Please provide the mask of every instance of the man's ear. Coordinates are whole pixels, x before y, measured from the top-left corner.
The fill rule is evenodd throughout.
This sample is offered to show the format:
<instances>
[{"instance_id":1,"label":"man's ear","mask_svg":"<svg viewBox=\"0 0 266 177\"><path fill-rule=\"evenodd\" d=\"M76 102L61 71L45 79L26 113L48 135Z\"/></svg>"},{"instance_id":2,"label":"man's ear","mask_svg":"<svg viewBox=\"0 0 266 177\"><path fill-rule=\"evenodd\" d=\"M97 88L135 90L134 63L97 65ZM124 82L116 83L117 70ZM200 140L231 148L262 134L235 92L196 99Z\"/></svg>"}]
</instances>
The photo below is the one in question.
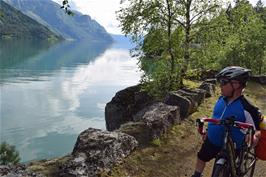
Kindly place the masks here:
<instances>
[{"instance_id":1,"label":"man's ear","mask_svg":"<svg viewBox=\"0 0 266 177\"><path fill-rule=\"evenodd\" d=\"M245 84L244 86L243 84L239 82L238 86L235 86L235 89L239 90L237 89L242 90L245 88Z\"/></svg>"}]
</instances>

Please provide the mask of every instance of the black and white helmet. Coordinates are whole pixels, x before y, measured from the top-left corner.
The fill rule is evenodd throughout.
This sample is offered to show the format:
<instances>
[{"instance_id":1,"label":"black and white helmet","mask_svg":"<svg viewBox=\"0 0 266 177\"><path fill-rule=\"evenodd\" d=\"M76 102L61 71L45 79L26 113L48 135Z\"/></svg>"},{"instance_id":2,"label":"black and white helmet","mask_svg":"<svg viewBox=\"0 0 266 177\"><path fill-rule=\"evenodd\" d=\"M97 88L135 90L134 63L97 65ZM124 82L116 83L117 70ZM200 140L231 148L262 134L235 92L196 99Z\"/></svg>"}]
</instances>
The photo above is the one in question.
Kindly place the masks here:
<instances>
[{"instance_id":1,"label":"black and white helmet","mask_svg":"<svg viewBox=\"0 0 266 177\"><path fill-rule=\"evenodd\" d=\"M220 78L225 78L231 80L237 80L244 84L246 83L249 78L251 70L241 67L237 66L236 66L231 66L227 67L220 71L216 76L217 80L222 79Z\"/></svg>"}]
</instances>

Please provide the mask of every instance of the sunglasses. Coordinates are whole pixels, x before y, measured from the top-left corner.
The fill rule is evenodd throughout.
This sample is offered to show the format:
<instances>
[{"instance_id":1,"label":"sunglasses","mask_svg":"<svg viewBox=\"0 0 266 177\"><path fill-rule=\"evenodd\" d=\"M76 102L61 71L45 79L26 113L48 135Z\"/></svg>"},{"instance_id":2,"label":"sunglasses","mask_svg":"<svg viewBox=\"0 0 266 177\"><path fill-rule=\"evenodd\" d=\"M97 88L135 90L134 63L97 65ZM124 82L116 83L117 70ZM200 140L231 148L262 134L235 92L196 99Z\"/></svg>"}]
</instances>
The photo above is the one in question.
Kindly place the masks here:
<instances>
[{"instance_id":1,"label":"sunglasses","mask_svg":"<svg viewBox=\"0 0 266 177\"><path fill-rule=\"evenodd\" d=\"M237 84L241 83L237 81L233 81L226 79L219 79L218 81L221 86L223 86L227 84L228 83Z\"/></svg>"},{"instance_id":2,"label":"sunglasses","mask_svg":"<svg viewBox=\"0 0 266 177\"><path fill-rule=\"evenodd\" d=\"M221 86L223 86L229 83L230 81L231 80L223 79L219 79L218 81Z\"/></svg>"}]
</instances>

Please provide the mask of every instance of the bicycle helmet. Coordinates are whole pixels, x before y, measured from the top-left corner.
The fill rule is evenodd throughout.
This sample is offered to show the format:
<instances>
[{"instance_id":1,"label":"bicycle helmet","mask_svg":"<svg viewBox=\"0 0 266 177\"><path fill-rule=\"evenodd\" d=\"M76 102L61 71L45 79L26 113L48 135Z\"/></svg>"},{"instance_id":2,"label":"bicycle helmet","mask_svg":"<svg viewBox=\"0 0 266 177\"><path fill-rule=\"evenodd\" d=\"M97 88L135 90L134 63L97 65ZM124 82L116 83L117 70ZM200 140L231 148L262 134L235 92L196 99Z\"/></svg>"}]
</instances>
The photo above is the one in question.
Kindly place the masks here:
<instances>
[{"instance_id":1,"label":"bicycle helmet","mask_svg":"<svg viewBox=\"0 0 266 177\"><path fill-rule=\"evenodd\" d=\"M249 78L251 70L241 67L237 66L236 66L231 66L227 67L220 71L216 76L217 80L222 79L220 78L225 78L231 80L237 80L244 84L246 83Z\"/></svg>"}]
</instances>

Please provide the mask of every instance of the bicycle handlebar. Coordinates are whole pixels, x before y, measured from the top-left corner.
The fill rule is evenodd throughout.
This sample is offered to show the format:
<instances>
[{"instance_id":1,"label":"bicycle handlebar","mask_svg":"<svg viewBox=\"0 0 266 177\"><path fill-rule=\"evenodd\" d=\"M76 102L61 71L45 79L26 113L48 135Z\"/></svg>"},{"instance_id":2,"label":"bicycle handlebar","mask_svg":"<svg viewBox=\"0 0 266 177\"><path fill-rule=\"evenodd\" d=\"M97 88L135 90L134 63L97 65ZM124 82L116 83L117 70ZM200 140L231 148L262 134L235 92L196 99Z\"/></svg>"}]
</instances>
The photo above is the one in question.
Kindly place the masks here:
<instances>
[{"instance_id":1,"label":"bicycle handlebar","mask_svg":"<svg viewBox=\"0 0 266 177\"><path fill-rule=\"evenodd\" d=\"M225 119L217 119L205 117L204 118L198 119L196 121L198 128L198 132L202 135L206 134L206 132L204 132L203 125L204 127L204 122L209 122L219 125L224 125L231 126L241 129L252 129L253 132L254 130L253 126L252 124L236 121L231 118Z\"/></svg>"}]
</instances>

